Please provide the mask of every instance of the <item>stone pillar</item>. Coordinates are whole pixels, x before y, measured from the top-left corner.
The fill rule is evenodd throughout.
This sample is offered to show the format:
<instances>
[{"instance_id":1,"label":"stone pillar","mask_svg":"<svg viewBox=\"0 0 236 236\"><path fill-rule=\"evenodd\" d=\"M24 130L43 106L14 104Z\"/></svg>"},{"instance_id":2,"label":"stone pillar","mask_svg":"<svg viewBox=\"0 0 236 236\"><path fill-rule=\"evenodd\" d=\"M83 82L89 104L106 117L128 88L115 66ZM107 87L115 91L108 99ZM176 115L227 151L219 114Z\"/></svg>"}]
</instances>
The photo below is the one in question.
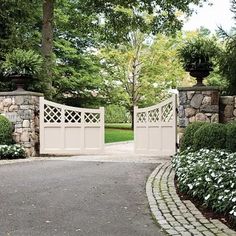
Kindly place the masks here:
<instances>
[{"instance_id":1,"label":"stone pillar","mask_svg":"<svg viewBox=\"0 0 236 236\"><path fill-rule=\"evenodd\" d=\"M178 88L179 94L179 105L178 109L179 113L178 113L180 133L180 137L184 130L188 125L190 123L197 121L208 122L212 122L219 123L219 89L216 87L201 86L203 87L190 87Z\"/></svg>"},{"instance_id":2,"label":"stone pillar","mask_svg":"<svg viewBox=\"0 0 236 236\"><path fill-rule=\"evenodd\" d=\"M221 96L220 99L220 122L222 123L226 123L231 122L236 120L236 96Z\"/></svg>"},{"instance_id":3,"label":"stone pillar","mask_svg":"<svg viewBox=\"0 0 236 236\"><path fill-rule=\"evenodd\" d=\"M44 95L43 94L25 91L18 92L14 91L12 92L0 92L0 113L5 115L13 124L14 131L13 132L13 138L15 142L21 144L25 149L27 156L37 156L39 153L39 97Z\"/></svg>"}]
</instances>

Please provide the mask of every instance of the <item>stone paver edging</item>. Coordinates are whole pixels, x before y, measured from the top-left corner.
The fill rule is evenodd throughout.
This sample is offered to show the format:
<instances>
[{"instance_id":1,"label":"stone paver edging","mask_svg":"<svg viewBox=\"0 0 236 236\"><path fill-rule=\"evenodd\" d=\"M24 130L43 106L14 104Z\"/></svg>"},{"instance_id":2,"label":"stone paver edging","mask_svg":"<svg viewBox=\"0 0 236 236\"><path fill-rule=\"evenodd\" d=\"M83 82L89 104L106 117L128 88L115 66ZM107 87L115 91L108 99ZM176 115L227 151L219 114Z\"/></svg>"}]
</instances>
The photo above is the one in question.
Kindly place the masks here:
<instances>
[{"instance_id":1,"label":"stone paver edging","mask_svg":"<svg viewBox=\"0 0 236 236\"><path fill-rule=\"evenodd\" d=\"M224 224L220 221L215 219L209 220L204 217L200 211L196 208L192 202L187 200L181 201L176 192L174 184L174 178L175 174L169 161L161 164L157 167L149 177L146 186L146 191L151 211L154 217L163 230L169 235L181 235L186 236L191 235L198 236L202 235L209 236L236 236L236 232L230 229Z\"/></svg>"}]
</instances>

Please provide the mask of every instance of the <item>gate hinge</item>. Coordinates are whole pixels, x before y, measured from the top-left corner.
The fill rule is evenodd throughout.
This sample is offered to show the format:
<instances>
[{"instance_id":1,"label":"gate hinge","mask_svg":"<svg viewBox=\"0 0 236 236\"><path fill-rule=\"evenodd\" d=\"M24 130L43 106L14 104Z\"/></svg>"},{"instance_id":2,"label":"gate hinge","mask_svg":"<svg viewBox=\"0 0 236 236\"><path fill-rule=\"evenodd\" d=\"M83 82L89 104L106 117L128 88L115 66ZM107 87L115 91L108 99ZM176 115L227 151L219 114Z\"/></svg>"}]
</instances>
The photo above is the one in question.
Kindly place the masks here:
<instances>
[{"instance_id":1,"label":"gate hinge","mask_svg":"<svg viewBox=\"0 0 236 236\"><path fill-rule=\"evenodd\" d=\"M179 111L177 107L176 109L176 113L179 114Z\"/></svg>"}]
</instances>

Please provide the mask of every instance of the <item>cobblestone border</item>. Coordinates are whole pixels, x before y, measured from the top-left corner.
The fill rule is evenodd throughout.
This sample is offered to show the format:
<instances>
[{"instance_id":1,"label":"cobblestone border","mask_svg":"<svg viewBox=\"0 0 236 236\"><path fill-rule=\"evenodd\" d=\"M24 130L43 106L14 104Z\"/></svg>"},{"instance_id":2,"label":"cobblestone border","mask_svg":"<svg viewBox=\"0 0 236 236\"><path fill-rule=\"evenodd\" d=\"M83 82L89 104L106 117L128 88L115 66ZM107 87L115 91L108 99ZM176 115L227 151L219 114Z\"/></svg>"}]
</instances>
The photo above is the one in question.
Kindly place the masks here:
<instances>
[{"instance_id":1,"label":"cobblestone border","mask_svg":"<svg viewBox=\"0 0 236 236\"><path fill-rule=\"evenodd\" d=\"M211 220L206 219L198 209L197 209L192 202L187 200L181 201L176 192L174 184L174 178L175 174L169 161L160 164L153 172L149 177L146 186L146 192L148 199L151 211L156 220L163 230L169 235L198 236L202 235L209 236L236 236L236 232L230 229L224 224L220 221L215 219Z\"/></svg>"}]
</instances>

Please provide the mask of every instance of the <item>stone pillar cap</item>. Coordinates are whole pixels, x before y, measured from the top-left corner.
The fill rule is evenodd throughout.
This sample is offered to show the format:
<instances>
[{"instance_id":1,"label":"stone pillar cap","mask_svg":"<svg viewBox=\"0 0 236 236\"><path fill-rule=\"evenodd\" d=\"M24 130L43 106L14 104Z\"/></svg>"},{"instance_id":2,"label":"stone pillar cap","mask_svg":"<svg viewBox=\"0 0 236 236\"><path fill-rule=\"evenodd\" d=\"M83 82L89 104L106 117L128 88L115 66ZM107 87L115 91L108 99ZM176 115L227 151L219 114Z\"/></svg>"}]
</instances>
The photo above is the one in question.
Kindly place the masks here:
<instances>
[{"instance_id":1,"label":"stone pillar cap","mask_svg":"<svg viewBox=\"0 0 236 236\"><path fill-rule=\"evenodd\" d=\"M213 86L198 86L200 87L195 86L193 87L180 87L176 88L179 90L177 91L219 91L219 87Z\"/></svg>"},{"instance_id":2,"label":"stone pillar cap","mask_svg":"<svg viewBox=\"0 0 236 236\"><path fill-rule=\"evenodd\" d=\"M36 92L28 91L11 91L9 92L0 92L0 96L34 96L43 97L44 95L45 94Z\"/></svg>"}]
</instances>

